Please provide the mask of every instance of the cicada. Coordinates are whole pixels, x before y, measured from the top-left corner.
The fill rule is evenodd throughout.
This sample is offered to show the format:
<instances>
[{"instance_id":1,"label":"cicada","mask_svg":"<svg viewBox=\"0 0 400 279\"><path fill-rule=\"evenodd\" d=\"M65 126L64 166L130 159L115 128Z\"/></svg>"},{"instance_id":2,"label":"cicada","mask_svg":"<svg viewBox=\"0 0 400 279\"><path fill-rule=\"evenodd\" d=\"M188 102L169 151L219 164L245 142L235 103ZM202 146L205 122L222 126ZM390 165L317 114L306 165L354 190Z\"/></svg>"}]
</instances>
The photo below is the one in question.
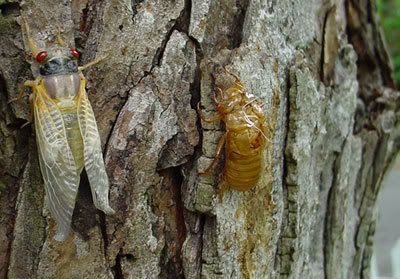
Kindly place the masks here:
<instances>
[{"instance_id":1,"label":"cicada","mask_svg":"<svg viewBox=\"0 0 400 279\"><path fill-rule=\"evenodd\" d=\"M266 118L262 108L262 102L252 94L248 93L237 75L231 73L225 69L227 73L235 78L235 82L224 90L217 86L217 92L213 96L213 100L216 105L217 114L208 118L204 115L200 108L200 104L198 104L198 111L202 120L206 122L212 122L223 121L225 125L225 133L219 140L217 145L215 158L207 169L202 174L209 174L222 154L223 147L225 147L225 162L220 183L221 187L219 192L221 199L226 188L231 188L238 191L247 191L257 184L262 173L263 159L263 153L267 140L267 131Z\"/></svg>"},{"instance_id":2,"label":"cicada","mask_svg":"<svg viewBox=\"0 0 400 279\"><path fill-rule=\"evenodd\" d=\"M108 214L113 214L114 210L110 207L108 197L109 183L104 164L99 134L94 114L86 93L85 87L86 81L82 70L98 62L98 60L78 68L78 61L79 54L76 49L67 47L61 37L57 35L57 43L45 49L39 49L31 35L27 21L23 17L22 21L27 35L27 41L33 58L33 62L38 69L38 73L34 75L36 80L24 82L24 87L31 87L32 93L29 97L33 112L35 130L39 156L40 167L47 197L49 210L58 225L55 240L64 241L68 236L80 180L80 174L85 166L91 188L94 204L99 209Z\"/></svg>"}]
</instances>

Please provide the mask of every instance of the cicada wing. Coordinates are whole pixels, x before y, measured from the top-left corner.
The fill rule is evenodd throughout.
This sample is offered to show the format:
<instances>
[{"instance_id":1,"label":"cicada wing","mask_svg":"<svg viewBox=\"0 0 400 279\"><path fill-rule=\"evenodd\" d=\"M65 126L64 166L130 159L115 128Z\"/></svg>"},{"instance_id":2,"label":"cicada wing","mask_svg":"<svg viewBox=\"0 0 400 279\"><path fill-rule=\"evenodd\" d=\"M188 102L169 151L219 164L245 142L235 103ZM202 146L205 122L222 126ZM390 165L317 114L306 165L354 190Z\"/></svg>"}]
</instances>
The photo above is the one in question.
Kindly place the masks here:
<instances>
[{"instance_id":1,"label":"cicada wing","mask_svg":"<svg viewBox=\"0 0 400 279\"><path fill-rule=\"evenodd\" d=\"M77 172L73 155L69 146L64 125L62 114L57 106L46 94L44 88L39 86L35 94L34 105L34 114L36 135L39 152L40 165L48 200L49 209L58 226L57 234L54 238L59 241L63 241L67 238L69 231L80 178Z\"/></svg>"},{"instance_id":2,"label":"cicada wing","mask_svg":"<svg viewBox=\"0 0 400 279\"><path fill-rule=\"evenodd\" d=\"M100 210L107 214L113 214L115 211L110 207L108 195L109 193L109 182L104 163L101 146L100 138L94 114L86 93L85 86L85 79L81 76L81 85L78 97L78 118L84 145L84 157L85 167L91 187L94 205Z\"/></svg>"}]
</instances>

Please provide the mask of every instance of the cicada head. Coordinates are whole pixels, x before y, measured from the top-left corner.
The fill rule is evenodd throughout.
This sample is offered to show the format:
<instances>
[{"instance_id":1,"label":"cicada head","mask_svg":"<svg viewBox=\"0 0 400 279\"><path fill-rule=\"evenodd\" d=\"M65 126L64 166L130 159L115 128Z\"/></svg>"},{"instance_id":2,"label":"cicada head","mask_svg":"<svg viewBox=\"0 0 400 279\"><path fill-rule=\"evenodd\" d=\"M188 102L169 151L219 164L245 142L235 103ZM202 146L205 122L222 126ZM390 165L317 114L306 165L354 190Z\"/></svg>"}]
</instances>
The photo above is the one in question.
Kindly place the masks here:
<instances>
[{"instance_id":1,"label":"cicada head","mask_svg":"<svg viewBox=\"0 0 400 279\"><path fill-rule=\"evenodd\" d=\"M78 65L77 61L79 57L79 54L75 48L66 47L64 42L58 33L56 37L57 42L58 43L44 49L39 48L30 33L30 29L25 18L22 18L27 35L27 39L29 47L31 51L32 57L34 62L38 64L39 71L40 75L45 76L74 73L78 72Z\"/></svg>"},{"instance_id":2,"label":"cicada head","mask_svg":"<svg viewBox=\"0 0 400 279\"><path fill-rule=\"evenodd\" d=\"M35 62L39 64L39 73L43 76L77 73L78 71L78 65L77 61L79 57L79 55L75 48L68 48L61 46L52 46L45 50L38 51L34 57Z\"/></svg>"}]
</instances>

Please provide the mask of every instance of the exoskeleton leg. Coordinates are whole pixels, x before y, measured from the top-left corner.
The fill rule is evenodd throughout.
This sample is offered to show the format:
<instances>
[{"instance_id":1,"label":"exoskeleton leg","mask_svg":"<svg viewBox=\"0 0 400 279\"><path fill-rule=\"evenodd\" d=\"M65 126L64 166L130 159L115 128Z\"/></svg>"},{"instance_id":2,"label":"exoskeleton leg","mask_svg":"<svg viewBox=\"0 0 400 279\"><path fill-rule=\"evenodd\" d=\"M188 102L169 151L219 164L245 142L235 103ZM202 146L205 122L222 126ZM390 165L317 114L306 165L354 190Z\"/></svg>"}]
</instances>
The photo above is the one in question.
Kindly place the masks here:
<instances>
[{"instance_id":1,"label":"exoskeleton leg","mask_svg":"<svg viewBox=\"0 0 400 279\"><path fill-rule=\"evenodd\" d=\"M222 89L220 87L216 87L216 89L218 92L218 96L219 100L217 98L214 90L212 97L212 98L215 104L219 104L222 97L223 93Z\"/></svg>"},{"instance_id":2,"label":"exoskeleton leg","mask_svg":"<svg viewBox=\"0 0 400 279\"><path fill-rule=\"evenodd\" d=\"M218 114L214 114L216 115L207 118L202 111L200 107L200 101L197 105L197 111L201 119L205 122L210 123L214 123L221 120L221 116Z\"/></svg>"},{"instance_id":3,"label":"exoskeleton leg","mask_svg":"<svg viewBox=\"0 0 400 279\"><path fill-rule=\"evenodd\" d=\"M225 143L226 136L224 134L219 140L216 149L216 153L214 159L204 172L199 173L199 175L210 175L215 166L219 160L221 156L223 147Z\"/></svg>"},{"instance_id":4,"label":"exoskeleton leg","mask_svg":"<svg viewBox=\"0 0 400 279\"><path fill-rule=\"evenodd\" d=\"M236 82L240 83L240 79L239 76L233 73L226 69L228 68L224 67L224 69L227 73L231 75L235 78Z\"/></svg>"}]
</instances>

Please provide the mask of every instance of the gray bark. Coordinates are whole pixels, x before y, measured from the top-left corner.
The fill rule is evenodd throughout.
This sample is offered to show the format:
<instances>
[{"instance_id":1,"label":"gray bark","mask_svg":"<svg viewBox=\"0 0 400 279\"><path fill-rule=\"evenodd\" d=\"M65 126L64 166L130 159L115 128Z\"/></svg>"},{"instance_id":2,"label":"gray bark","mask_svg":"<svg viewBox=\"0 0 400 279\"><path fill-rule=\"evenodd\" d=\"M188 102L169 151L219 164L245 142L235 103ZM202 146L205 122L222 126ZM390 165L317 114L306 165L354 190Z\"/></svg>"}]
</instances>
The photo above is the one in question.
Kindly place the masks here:
<instances>
[{"instance_id":1,"label":"gray bark","mask_svg":"<svg viewBox=\"0 0 400 279\"><path fill-rule=\"evenodd\" d=\"M171 0L115 1L79 0L65 1L37 0L14 1L0 0L0 278L368 278L376 214L376 202L383 178L400 145L399 96L392 81L390 63L385 49L373 0L280 0ZM107 169L111 181L110 202L117 213L107 218L93 206L88 183L83 175L74 216L71 235L65 243L54 242L55 225L46 207L32 124L19 128L29 117L28 101L6 103L18 94L18 85L32 76L25 55L26 47L18 18L19 14L27 17L36 41L43 44L52 40L59 30L70 45L76 45L83 55L82 64L109 53L105 62L86 71L89 98L93 105L102 139ZM260 182L249 192L227 191L221 203L217 197L219 178L198 176L214 157L216 144L224 129L219 125L200 123L195 108L200 99L208 115L216 110L210 96L219 82L224 82L226 73L216 71L214 65L222 65L239 75L247 90L264 101L270 140L264 153L264 169Z\"/></svg>"}]
</instances>

